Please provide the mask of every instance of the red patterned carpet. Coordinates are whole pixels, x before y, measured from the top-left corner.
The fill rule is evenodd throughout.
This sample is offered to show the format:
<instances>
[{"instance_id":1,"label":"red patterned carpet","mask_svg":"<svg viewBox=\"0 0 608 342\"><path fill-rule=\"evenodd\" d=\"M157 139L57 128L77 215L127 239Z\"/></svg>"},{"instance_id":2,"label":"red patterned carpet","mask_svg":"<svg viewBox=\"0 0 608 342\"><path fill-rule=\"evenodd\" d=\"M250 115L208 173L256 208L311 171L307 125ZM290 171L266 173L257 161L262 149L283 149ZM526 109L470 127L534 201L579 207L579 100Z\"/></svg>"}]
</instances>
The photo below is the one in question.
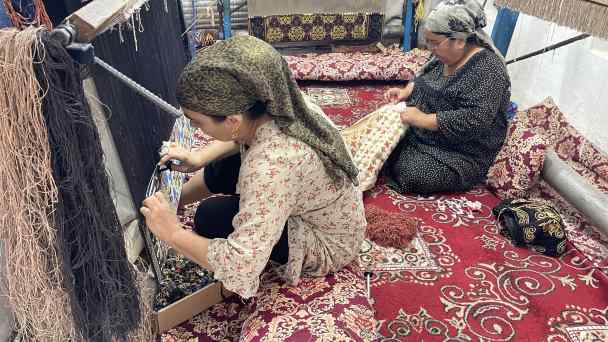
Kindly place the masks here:
<instances>
[{"instance_id":1,"label":"red patterned carpet","mask_svg":"<svg viewBox=\"0 0 608 342\"><path fill-rule=\"evenodd\" d=\"M279 285L270 273L261 292L279 297L273 302L263 301L254 308L233 298L214 307L162 336L162 341L202 341L263 340L315 340L322 329L328 341L370 340L391 341L608 341L608 282L605 246L590 226L566 203L561 203L562 214L568 226L571 239L566 254L559 258L547 257L527 249L514 247L501 234L490 210L500 201L482 186L465 193L421 197L399 194L380 184L365 194L365 204L379 206L389 211L399 211L423 220L418 233L408 248L398 249L380 247L370 242L365 243L358 261L347 270L334 276L307 281L307 291ZM346 126L381 106L383 92L388 85L352 83L344 84L309 83L302 85L303 90L317 101L338 125ZM378 335L370 335L368 315L372 312L366 299L364 282L357 269L373 269L371 294ZM463 198L483 204L479 212L470 212L452 204ZM287 319L269 325L268 316L273 309L274 314L285 312ZM555 194L545 185L540 191L545 198L554 198ZM306 331L299 335L289 335L296 327ZM346 278L352 286L338 286ZM283 307L273 308L273 303L282 303Z\"/></svg>"},{"instance_id":2,"label":"red patterned carpet","mask_svg":"<svg viewBox=\"0 0 608 342\"><path fill-rule=\"evenodd\" d=\"M400 195L380 185L366 196L366 203L402 211L423 220L414 253L406 251L384 251L381 255L391 258L374 257L390 271L374 272L372 293L375 301L376 317L380 325L381 341L409 340L423 341L579 341L567 338L569 334L591 334L590 331L571 331L575 327L588 324L604 326L593 331L606 333L608 322L608 278L601 272L578 250L570 244L566 254L560 258L547 257L523 248L514 248L500 233L490 209L499 201L490 193L481 187L463 194L454 194L425 198ZM483 204L481 212L472 215L439 209L441 202L463 196L472 201L478 201Z\"/></svg>"},{"instance_id":3,"label":"red patterned carpet","mask_svg":"<svg viewBox=\"0 0 608 342\"><path fill-rule=\"evenodd\" d=\"M369 81L363 82L359 81L343 82L307 82L301 81L300 85L303 92L312 98L316 103L320 105L328 116L340 127L346 127L350 125L385 104L383 97L384 91L391 87L402 86L403 82L379 82Z\"/></svg>"}]
</instances>

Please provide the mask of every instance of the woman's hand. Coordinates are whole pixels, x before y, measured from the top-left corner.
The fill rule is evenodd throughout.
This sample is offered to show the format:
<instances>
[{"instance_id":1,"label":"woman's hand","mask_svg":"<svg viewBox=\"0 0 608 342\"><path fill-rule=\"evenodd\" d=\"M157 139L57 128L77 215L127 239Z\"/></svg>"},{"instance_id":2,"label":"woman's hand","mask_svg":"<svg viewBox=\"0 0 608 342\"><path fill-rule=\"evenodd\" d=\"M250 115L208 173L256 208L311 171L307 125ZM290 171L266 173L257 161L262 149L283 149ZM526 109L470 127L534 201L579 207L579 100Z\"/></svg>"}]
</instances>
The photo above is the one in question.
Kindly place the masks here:
<instances>
[{"instance_id":1,"label":"woman's hand","mask_svg":"<svg viewBox=\"0 0 608 342\"><path fill-rule=\"evenodd\" d=\"M401 101L406 100L410 97L413 91L414 82L410 82L406 87L402 88L391 88L386 91L384 95L385 101L392 103L396 103Z\"/></svg>"},{"instance_id":2,"label":"woman's hand","mask_svg":"<svg viewBox=\"0 0 608 342\"><path fill-rule=\"evenodd\" d=\"M191 151L185 149L180 146L174 142L169 143L169 147L161 157L159 164L162 165L166 163L170 160L178 160L181 162L179 165L173 164L171 168L173 170L186 173L194 172L200 169L205 166L204 161L200 160L199 155Z\"/></svg>"},{"instance_id":3,"label":"woman's hand","mask_svg":"<svg viewBox=\"0 0 608 342\"><path fill-rule=\"evenodd\" d=\"M174 234L183 230L176 215L172 210L164 195L160 192L156 192L155 194L147 198L143 201L143 205L140 209L140 211L145 218L146 224L158 239L165 241L169 243L173 238Z\"/></svg>"},{"instance_id":4,"label":"woman's hand","mask_svg":"<svg viewBox=\"0 0 608 342\"><path fill-rule=\"evenodd\" d=\"M433 131L436 131L438 128L437 118L435 114L428 114L423 112L416 107L409 106L400 114L402 123L415 127L421 128Z\"/></svg>"},{"instance_id":5,"label":"woman's hand","mask_svg":"<svg viewBox=\"0 0 608 342\"><path fill-rule=\"evenodd\" d=\"M418 124L421 120L421 116L425 114L420 111L417 107L409 106L403 111L402 111L400 115L402 123L405 124L413 126L418 127Z\"/></svg>"},{"instance_id":6,"label":"woman's hand","mask_svg":"<svg viewBox=\"0 0 608 342\"><path fill-rule=\"evenodd\" d=\"M384 93L384 97L385 101L392 103L396 103L405 99L406 97L404 93L405 89L401 88L390 88Z\"/></svg>"}]
</instances>

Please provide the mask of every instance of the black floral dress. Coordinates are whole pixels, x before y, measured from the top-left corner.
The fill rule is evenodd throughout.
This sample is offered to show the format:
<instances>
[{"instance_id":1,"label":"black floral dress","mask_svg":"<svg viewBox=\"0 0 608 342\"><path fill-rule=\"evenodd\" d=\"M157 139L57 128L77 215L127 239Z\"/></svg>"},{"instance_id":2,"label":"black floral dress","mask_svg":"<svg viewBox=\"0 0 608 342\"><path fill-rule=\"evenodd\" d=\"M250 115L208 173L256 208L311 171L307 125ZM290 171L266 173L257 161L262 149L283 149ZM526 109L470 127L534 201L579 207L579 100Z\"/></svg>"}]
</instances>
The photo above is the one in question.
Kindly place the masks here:
<instances>
[{"instance_id":1,"label":"black floral dress","mask_svg":"<svg viewBox=\"0 0 608 342\"><path fill-rule=\"evenodd\" d=\"M491 51L484 49L471 57L467 63L450 76L444 76L443 71L444 66L438 59L428 65L424 73L416 78L414 89L408 104L419 108L422 112L437 114L438 130L434 131L411 127L391 155L385 165L384 172L389 178L389 185L398 191L425 194L448 191L466 191L484 179L505 139L507 124L506 112L510 102L510 80L505 66L500 58Z\"/></svg>"}]
</instances>

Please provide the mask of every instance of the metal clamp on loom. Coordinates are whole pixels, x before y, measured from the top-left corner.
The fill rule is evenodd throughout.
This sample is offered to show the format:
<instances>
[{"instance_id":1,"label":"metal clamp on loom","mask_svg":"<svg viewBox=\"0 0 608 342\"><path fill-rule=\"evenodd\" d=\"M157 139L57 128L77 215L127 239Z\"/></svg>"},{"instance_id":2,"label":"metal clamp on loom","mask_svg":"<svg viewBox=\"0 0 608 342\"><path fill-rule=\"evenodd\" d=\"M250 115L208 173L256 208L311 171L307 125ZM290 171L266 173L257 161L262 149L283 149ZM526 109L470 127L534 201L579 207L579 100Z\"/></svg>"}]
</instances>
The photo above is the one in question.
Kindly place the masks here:
<instances>
[{"instance_id":1,"label":"metal clamp on loom","mask_svg":"<svg viewBox=\"0 0 608 342\"><path fill-rule=\"evenodd\" d=\"M77 33L76 27L68 22L67 22L56 27L50 34L52 39L61 43L70 55L77 63L85 65L94 63L95 54L93 45L90 43L80 43L76 41Z\"/></svg>"}]
</instances>

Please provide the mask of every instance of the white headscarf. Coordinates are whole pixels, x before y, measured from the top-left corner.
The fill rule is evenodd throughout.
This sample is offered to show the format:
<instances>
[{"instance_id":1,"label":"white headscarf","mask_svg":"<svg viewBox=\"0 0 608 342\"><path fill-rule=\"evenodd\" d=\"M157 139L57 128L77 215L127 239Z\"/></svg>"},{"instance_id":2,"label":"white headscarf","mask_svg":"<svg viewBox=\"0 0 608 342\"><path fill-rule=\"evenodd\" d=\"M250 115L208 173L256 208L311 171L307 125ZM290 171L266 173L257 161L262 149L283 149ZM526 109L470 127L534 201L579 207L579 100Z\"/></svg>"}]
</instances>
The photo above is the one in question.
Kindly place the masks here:
<instances>
[{"instance_id":1,"label":"white headscarf","mask_svg":"<svg viewBox=\"0 0 608 342\"><path fill-rule=\"evenodd\" d=\"M487 24L486 15L481 5L475 0L444 0L435 7L424 21L423 28L428 30L435 34L439 34L452 38L456 38L466 40L472 37L476 37L479 45L492 51L502 58L503 56L483 29Z\"/></svg>"}]
</instances>

